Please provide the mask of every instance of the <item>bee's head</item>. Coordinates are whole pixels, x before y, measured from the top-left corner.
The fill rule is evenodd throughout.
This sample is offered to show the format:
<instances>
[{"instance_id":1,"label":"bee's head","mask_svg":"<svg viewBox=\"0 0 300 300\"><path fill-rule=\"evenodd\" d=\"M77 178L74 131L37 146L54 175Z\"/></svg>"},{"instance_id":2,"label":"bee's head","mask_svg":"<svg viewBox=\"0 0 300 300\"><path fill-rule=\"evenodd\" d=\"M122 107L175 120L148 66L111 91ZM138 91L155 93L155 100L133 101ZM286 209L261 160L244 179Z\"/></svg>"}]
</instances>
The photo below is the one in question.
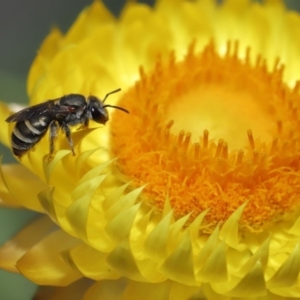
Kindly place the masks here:
<instances>
[{"instance_id":1,"label":"bee's head","mask_svg":"<svg viewBox=\"0 0 300 300\"><path fill-rule=\"evenodd\" d=\"M101 124L105 124L108 121L109 117L107 109L104 107L103 102L96 97L94 96L89 96L88 99L88 105L87 109L90 115L90 118L96 122Z\"/></svg>"},{"instance_id":2,"label":"bee's head","mask_svg":"<svg viewBox=\"0 0 300 300\"><path fill-rule=\"evenodd\" d=\"M129 113L127 110L121 107L117 106L109 105L110 104L105 105L104 103L108 96L113 93L119 92L122 89L118 89L109 93L104 97L103 101L94 96L89 96L88 99L88 105L87 109L90 115L90 118L96 122L101 124L105 124L109 119L109 115L107 110L106 107L110 107L118 109L123 111L127 113Z\"/></svg>"}]
</instances>

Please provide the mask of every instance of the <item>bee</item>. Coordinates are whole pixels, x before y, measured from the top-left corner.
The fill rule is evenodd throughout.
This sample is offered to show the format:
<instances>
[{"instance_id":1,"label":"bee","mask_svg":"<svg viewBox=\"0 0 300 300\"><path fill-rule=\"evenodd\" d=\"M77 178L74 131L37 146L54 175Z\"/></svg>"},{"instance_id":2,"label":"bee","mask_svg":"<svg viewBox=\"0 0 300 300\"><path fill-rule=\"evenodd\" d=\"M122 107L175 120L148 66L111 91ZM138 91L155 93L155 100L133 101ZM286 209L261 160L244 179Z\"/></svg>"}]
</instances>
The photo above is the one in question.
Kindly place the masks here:
<instances>
[{"instance_id":1,"label":"bee","mask_svg":"<svg viewBox=\"0 0 300 300\"><path fill-rule=\"evenodd\" d=\"M12 151L19 159L40 141L49 129L50 147L48 161L54 157L55 148L54 143L60 129L64 132L70 147L73 155L75 155L70 126L75 126L81 124L80 129L88 128L89 120L92 120L100 124L105 124L110 118L106 107L111 107L122 111L129 114L129 111L121 107L107 104L104 104L109 95L120 91L122 89L116 89L106 94L103 101L94 96L89 96L86 98L80 94L69 94L62 97L44 102L24 109L8 117L5 121L9 123L16 122L15 126L11 135Z\"/></svg>"}]
</instances>

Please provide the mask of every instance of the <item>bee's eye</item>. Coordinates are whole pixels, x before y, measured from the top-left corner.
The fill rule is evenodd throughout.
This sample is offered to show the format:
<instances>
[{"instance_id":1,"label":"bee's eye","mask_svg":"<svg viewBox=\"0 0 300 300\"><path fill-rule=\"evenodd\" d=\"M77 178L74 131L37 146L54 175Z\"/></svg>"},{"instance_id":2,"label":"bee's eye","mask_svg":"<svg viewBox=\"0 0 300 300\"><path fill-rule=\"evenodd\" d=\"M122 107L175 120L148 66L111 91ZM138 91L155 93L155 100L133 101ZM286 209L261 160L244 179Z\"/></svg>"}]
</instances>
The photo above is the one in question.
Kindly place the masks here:
<instances>
[{"instance_id":1,"label":"bee's eye","mask_svg":"<svg viewBox=\"0 0 300 300\"><path fill-rule=\"evenodd\" d=\"M107 119L105 111L102 112L102 111L93 107L92 106L91 111L92 119L96 122L103 124L105 124L106 123Z\"/></svg>"}]
</instances>

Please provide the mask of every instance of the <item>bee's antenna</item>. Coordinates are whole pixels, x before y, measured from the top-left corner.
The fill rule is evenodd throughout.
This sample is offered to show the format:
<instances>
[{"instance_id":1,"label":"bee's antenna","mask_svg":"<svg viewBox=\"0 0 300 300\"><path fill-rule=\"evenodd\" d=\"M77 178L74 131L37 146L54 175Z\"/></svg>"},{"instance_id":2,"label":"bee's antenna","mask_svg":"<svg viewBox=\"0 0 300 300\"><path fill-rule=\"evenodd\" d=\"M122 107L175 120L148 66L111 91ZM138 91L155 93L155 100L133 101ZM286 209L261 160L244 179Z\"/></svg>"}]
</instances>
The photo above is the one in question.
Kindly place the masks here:
<instances>
[{"instance_id":1,"label":"bee's antenna","mask_svg":"<svg viewBox=\"0 0 300 300\"><path fill-rule=\"evenodd\" d=\"M102 101L103 104L108 97L110 95L117 92L121 91L121 88L119 88L117 89L112 91L108 93L107 93Z\"/></svg>"},{"instance_id":2,"label":"bee's antenna","mask_svg":"<svg viewBox=\"0 0 300 300\"><path fill-rule=\"evenodd\" d=\"M103 108L107 107L111 107L117 109L118 109L125 112L129 114L129 111L123 108L118 106L108 105L104 105Z\"/></svg>"}]
</instances>

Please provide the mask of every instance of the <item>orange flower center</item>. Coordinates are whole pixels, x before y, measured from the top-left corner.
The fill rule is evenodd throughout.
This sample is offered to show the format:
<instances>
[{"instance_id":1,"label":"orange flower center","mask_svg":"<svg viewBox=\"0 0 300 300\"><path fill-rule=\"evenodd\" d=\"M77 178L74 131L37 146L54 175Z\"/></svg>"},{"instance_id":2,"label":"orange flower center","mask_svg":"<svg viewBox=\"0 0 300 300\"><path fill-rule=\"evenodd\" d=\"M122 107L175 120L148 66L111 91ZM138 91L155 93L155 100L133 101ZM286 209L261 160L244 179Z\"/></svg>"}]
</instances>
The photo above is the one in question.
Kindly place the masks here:
<instances>
[{"instance_id":1,"label":"orange flower center","mask_svg":"<svg viewBox=\"0 0 300 300\"><path fill-rule=\"evenodd\" d=\"M135 186L146 185L143 194L143 200L148 202L161 212L168 198L177 219L187 214L191 214L190 221L207 209L206 221L209 228L225 221L243 202L248 202L240 222L242 227L246 227L252 230L259 230L298 210L300 199L299 153L300 148L299 107L300 99L298 91L300 84L291 89L282 82L283 69L276 60L272 73L267 70L266 62L259 56L254 65L250 61L250 49L246 50L243 61L238 56L238 42L232 48L229 42L225 56L220 56L216 51L213 44L209 44L201 54L195 54L191 46L184 61L176 63L173 54L165 65L159 58L152 74L146 75L141 69L141 78L134 88L128 91L119 104L130 111L130 116L118 112L114 113L111 124L112 132L111 145L114 155L118 157L117 168L122 177L132 181Z\"/></svg>"}]
</instances>

